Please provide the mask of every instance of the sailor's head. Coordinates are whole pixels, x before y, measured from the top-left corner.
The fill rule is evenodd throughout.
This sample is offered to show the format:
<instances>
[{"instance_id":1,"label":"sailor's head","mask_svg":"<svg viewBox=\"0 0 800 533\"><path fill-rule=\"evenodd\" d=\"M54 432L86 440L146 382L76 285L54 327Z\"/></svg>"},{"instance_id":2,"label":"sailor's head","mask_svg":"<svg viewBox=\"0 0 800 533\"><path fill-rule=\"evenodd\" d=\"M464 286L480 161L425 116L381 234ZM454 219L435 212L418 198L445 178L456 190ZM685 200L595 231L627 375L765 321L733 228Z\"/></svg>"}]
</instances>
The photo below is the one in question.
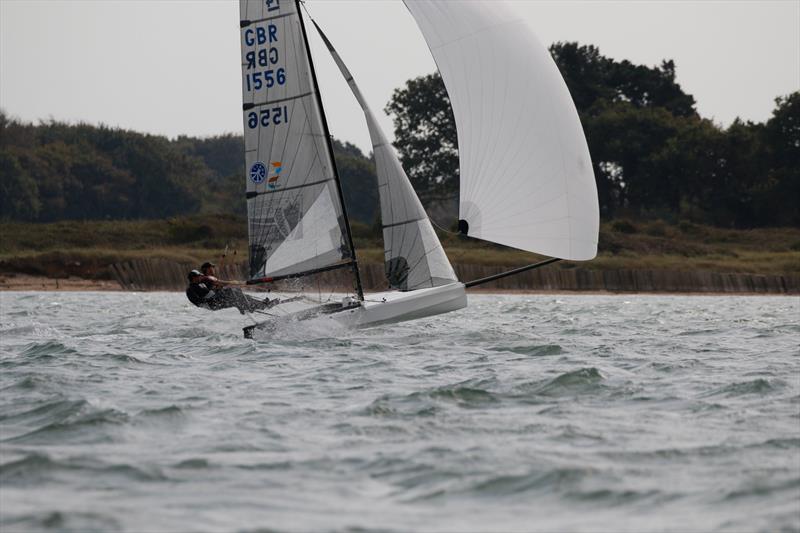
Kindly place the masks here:
<instances>
[{"instance_id":1,"label":"sailor's head","mask_svg":"<svg viewBox=\"0 0 800 533\"><path fill-rule=\"evenodd\" d=\"M196 269L192 270L188 273L188 280L191 282L195 281L198 278L202 276L202 273Z\"/></svg>"},{"instance_id":2,"label":"sailor's head","mask_svg":"<svg viewBox=\"0 0 800 533\"><path fill-rule=\"evenodd\" d=\"M214 273L214 268L217 266L213 263L209 262L206 262L201 265L201 270L204 275L213 275Z\"/></svg>"}]
</instances>

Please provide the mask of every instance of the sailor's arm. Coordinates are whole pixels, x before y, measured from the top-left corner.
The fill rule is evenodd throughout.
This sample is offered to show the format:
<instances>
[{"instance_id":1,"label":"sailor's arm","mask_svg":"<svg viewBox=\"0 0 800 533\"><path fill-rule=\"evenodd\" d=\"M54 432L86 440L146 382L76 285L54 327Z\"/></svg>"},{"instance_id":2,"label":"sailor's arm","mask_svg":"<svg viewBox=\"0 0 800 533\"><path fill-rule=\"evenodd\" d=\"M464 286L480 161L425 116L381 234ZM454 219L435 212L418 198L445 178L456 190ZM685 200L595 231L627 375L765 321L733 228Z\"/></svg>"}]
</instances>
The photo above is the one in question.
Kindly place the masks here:
<instances>
[{"instance_id":1,"label":"sailor's arm","mask_svg":"<svg viewBox=\"0 0 800 533\"><path fill-rule=\"evenodd\" d=\"M226 286L242 286L246 285L245 283L236 281L222 280L219 279L214 276L202 276L201 281L206 283L210 285L215 288L220 288Z\"/></svg>"}]
</instances>

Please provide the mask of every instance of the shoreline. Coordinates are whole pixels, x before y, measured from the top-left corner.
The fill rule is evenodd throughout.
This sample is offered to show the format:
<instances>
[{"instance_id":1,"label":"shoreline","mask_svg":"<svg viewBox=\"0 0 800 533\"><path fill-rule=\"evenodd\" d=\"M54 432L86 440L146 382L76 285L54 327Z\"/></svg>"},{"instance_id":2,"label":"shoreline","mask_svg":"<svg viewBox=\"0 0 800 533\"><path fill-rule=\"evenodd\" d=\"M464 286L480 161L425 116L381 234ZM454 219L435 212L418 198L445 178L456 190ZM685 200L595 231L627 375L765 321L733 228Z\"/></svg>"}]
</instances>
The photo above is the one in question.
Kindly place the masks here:
<instances>
[{"instance_id":1,"label":"shoreline","mask_svg":"<svg viewBox=\"0 0 800 533\"><path fill-rule=\"evenodd\" d=\"M54 278L24 274L4 273L0 275L0 292L172 292L181 293L182 289L131 290L124 287L118 282L113 280L92 280L72 276L67 278ZM616 291L584 289L573 290L557 289L541 289L475 288L468 291L473 294L528 295L636 295L712 296L798 296L797 293L750 292L740 291L662 291L656 290L638 291L622 290Z\"/></svg>"},{"instance_id":2,"label":"shoreline","mask_svg":"<svg viewBox=\"0 0 800 533\"><path fill-rule=\"evenodd\" d=\"M113 280L92 280L71 276L67 278L52 278L45 276L36 276L27 274L4 273L0 275L0 292L14 291L59 292L90 291L116 292L125 290L118 282Z\"/></svg>"}]
</instances>

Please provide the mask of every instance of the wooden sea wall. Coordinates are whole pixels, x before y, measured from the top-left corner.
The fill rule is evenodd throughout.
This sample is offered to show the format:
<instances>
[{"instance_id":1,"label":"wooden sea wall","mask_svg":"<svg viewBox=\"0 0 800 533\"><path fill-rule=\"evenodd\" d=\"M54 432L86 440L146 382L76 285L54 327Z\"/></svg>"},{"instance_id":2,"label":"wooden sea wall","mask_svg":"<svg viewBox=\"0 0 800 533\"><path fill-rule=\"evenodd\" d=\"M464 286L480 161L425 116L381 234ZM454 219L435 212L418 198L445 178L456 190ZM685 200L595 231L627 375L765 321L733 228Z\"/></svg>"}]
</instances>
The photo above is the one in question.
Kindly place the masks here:
<instances>
[{"instance_id":1,"label":"wooden sea wall","mask_svg":"<svg viewBox=\"0 0 800 533\"><path fill-rule=\"evenodd\" d=\"M576 291L687 293L777 294L800 294L800 275L764 275L709 272L705 271L631 270L591 270L579 268L567 269L551 266L504 278L481 286L482 290L525 291ZM117 282L126 290L183 290L187 283L186 273L197 266L164 260L153 259L131 261L112 265L112 272ZM460 280L473 280L515 268L457 264L455 268ZM382 265L369 264L361 267L362 281L366 290L383 290L387 288ZM341 273L328 272L306 281L308 287L341 287ZM223 266L218 276L223 279L245 280L247 273L245 264L229 264Z\"/></svg>"},{"instance_id":2,"label":"wooden sea wall","mask_svg":"<svg viewBox=\"0 0 800 533\"><path fill-rule=\"evenodd\" d=\"M486 290L528 290L583 291L683 293L743 293L766 294L800 294L800 275L764 275L729 273L720 273L705 271L633 270L590 270L579 268L569 269L549 268L545 267L505 278L484 285ZM455 265L459 279L472 280L510 269L469 265Z\"/></svg>"},{"instance_id":3,"label":"wooden sea wall","mask_svg":"<svg viewBox=\"0 0 800 533\"><path fill-rule=\"evenodd\" d=\"M115 280L126 290L144 291L153 290L184 290L188 283L187 275L190 270L199 268L199 266L186 263L182 263L161 259L142 259L111 264L111 272ZM221 272L218 272L218 278L238 280L245 279L246 274L244 264L222 265Z\"/></svg>"}]
</instances>

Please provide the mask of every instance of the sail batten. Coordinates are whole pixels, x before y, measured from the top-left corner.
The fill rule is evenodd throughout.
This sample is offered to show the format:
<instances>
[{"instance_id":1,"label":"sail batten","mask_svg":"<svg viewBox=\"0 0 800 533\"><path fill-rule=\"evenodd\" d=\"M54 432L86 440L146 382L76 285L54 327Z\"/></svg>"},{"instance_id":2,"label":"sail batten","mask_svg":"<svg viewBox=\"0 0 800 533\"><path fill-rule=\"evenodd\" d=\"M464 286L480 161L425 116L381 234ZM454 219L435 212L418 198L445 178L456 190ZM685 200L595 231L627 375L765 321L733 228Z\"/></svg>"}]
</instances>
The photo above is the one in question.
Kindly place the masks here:
<instances>
[{"instance_id":1,"label":"sail batten","mask_svg":"<svg viewBox=\"0 0 800 533\"><path fill-rule=\"evenodd\" d=\"M430 48L450 98L457 129L460 170L459 212L470 236L550 256L575 260L587 260L596 256L599 221L597 194L590 156L578 115L565 83L549 53L517 15L503 1L439 2L432 0L404 0ZM557 212L550 212L551 206L537 207L542 198L559 198Z\"/></svg>"},{"instance_id":2,"label":"sail batten","mask_svg":"<svg viewBox=\"0 0 800 533\"><path fill-rule=\"evenodd\" d=\"M244 110L248 110L278 103L300 99L317 94L312 91L309 92L284 98L274 99L276 100L270 100L260 103L249 103L243 105L247 106ZM244 63L243 66L247 66Z\"/></svg>"},{"instance_id":3,"label":"sail batten","mask_svg":"<svg viewBox=\"0 0 800 533\"><path fill-rule=\"evenodd\" d=\"M244 131L246 170L246 195L249 233L250 279L287 278L342 265L355 265L355 257L322 108L300 13L297 1L262 0L258 1L240 0L240 25Z\"/></svg>"},{"instance_id":4,"label":"sail batten","mask_svg":"<svg viewBox=\"0 0 800 533\"><path fill-rule=\"evenodd\" d=\"M315 186L332 180L334 178L329 178L327 179L318 181L292 187L286 187L280 191L271 191L267 190L263 191L246 193L246 198L253 198L261 195L270 194L274 194L287 191L289 190Z\"/></svg>"},{"instance_id":5,"label":"sail batten","mask_svg":"<svg viewBox=\"0 0 800 533\"><path fill-rule=\"evenodd\" d=\"M315 21L315 26L344 78L364 112L372 144L377 173L384 245L385 274L391 287L405 291L434 287L456 282L457 278L421 204L390 143L379 125L352 75L330 41Z\"/></svg>"}]
</instances>

